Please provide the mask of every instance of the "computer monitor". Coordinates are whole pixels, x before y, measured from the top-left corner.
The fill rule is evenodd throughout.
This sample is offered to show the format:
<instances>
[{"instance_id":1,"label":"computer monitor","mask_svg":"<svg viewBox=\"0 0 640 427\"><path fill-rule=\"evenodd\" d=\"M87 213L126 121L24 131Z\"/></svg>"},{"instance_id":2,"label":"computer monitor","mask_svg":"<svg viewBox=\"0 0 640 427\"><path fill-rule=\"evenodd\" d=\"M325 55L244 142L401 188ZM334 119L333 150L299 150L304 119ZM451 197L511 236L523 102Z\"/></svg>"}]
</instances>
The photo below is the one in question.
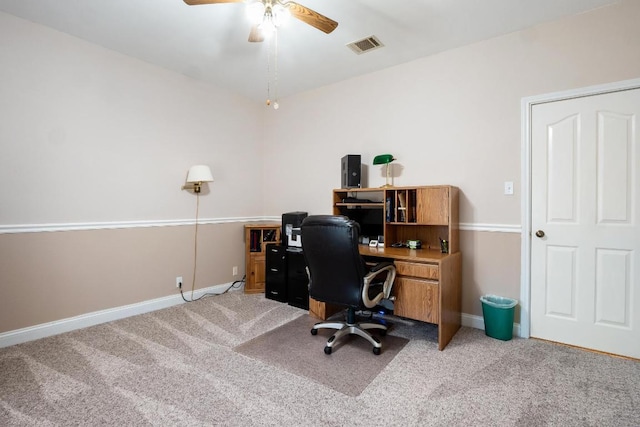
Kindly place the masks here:
<instances>
[{"instance_id":1,"label":"computer monitor","mask_svg":"<svg viewBox=\"0 0 640 427\"><path fill-rule=\"evenodd\" d=\"M371 239L377 240L379 235L380 236L384 234L384 216L379 209L356 208L358 209L347 209L343 214L355 221L360 225L360 235L364 237L368 237Z\"/></svg>"}]
</instances>

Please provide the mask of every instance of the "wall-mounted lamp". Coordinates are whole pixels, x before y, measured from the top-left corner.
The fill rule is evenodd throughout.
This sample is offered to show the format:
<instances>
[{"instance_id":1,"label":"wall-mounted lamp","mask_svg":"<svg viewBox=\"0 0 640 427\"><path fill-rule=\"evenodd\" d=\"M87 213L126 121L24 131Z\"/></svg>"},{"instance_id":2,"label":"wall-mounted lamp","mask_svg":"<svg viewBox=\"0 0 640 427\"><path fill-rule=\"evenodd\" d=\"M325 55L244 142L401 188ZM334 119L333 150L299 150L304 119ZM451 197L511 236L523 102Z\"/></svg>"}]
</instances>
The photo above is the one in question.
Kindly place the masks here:
<instances>
[{"instance_id":1,"label":"wall-mounted lamp","mask_svg":"<svg viewBox=\"0 0 640 427\"><path fill-rule=\"evenodd\" d=\"M383 187L392 187L391 183L390 182L389 164L395 160L397 160L390 154L382 154L374 157L373 162L374 165L385 164L386 166L386 183Z\"/></svg>"},{"instance_id":2,"label":"wall-mounted lamp","mask_svg":"<svg viewBox=\"0 0 640 427\"><path fill-rule=\"evenodd\" d=\"M183 186L182 189L188 189L192 190L196 193L200 193L201 189L202 183L207 182L212 182L213 180L212 174L209 166L205 165L195 165L189 169L186 181L187 185Z\"/></svg>"},{"instance_id":3,"label":"wall-mounted lamp","mask_svg":"<svg viewBox=\"0 0 640 427\"><path fill-rule=\"evenodd\" d=\"M208 165L194 165L188 171L186 183L181 189L193 190L196 195L196 203L194 247L194 255L193 274L191 292L191 299L187 300L184 296L181 285L180 288L180 292L185 302L194 301L193 294L195 289L197 268L197 255L199 206L200 195L202 184L205 182L212 182L213 180L212 174Z\"/></svg>"}]
</instances>

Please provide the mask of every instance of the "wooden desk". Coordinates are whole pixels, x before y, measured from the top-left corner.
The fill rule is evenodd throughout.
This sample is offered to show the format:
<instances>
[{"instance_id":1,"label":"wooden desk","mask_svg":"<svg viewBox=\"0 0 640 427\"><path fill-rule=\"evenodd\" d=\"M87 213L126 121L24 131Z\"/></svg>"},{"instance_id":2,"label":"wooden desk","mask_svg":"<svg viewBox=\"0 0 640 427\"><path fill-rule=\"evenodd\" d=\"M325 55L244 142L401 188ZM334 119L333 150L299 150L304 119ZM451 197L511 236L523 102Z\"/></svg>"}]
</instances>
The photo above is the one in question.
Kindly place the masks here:
<instances>
[{"instance_id":1,"label":"wooden desk","mask_svg":"<svg viewBox=\"0 0 640 427\"><path fill-rule=\"evenodd\" d=\"M366 236L377 238L381 233L388 246L383 248L361 245L359 250L364 257L379 260L385 259L394 262L397 272L392 291L395 297L394 308L395 315L438 325L439 350L443 350L460 327L461 321L461 255L459 251L459 190L453 185L403 187L333 189L333 214L346 216L361 223L361 232ZM310 314L323 320L341 309L310 299ZM394 248L391 244L409 240L421 240L422 249ZM442 240L448 240L448 253L440 253Z\"/></svg>"},{"instance_id":2,"label":"wooden desk","mask_svg":"<svg viewBox=\"0 0 640 427\"><path fill-rule=\"evenodd\" d=\"M360 244L359 250L362 256L378 261L385 260L394 262L397 272L392 293L396 299L394 303L394 315L435 324L438 324L438 338L439 350L443 350L458 330L461 323L461 252L445 254L430 249L384 248L375 248ZM321 302L310 299L310 314L323 320L341 309Z\"/></svg>"}]
</instances>

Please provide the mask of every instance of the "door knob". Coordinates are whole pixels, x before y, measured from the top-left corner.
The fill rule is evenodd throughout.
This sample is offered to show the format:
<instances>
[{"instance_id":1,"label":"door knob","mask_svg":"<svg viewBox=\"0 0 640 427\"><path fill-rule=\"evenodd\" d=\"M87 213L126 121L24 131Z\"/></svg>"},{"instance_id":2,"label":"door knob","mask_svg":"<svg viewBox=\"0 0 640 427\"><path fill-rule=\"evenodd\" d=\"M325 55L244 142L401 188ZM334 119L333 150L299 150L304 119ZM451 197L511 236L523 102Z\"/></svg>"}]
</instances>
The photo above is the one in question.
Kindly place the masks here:
<instances>
[{"instance_id":1,"label":"door knob","mask_svg":"<svg viewBox=\"0 0 640 427\"><path fill-rule=\"evenodd\" d=\"M537 230L535 234L537 237L541 238L545 236L545 235L544 231L540 230Z\"/></svg>"}]
</instances>

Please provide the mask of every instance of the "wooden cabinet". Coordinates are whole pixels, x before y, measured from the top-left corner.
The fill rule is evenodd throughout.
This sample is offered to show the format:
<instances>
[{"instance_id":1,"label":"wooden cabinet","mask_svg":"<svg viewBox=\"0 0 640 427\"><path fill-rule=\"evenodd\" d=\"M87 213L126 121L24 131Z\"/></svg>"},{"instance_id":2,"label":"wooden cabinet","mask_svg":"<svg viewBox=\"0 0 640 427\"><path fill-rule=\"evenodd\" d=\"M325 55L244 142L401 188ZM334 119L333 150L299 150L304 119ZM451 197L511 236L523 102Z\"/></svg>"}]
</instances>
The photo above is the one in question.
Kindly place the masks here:
<instances>
[{"instance_id":1,"label":"wooden cabinet","mask_svg":"<svg viewBox=\"0 0 640 427\"><path fill-rule=\"evenodd\" d=\"M424 263L400 261L395 261L397 277L394 283L393 292L396 298L396 302L394 305L394 314L400 316L437 324L439 319L438 289L439 269L438 264L434 263Z\"/></svg>"},{"instance_id":2,"label":"wooden cabinet","mask_svg":"<svg viewBox=\"0 0 640 427\"><path fill-rule=\"evenodd\" d=\"M393 293L396 298L394 305L394 314L399 316L436 324L439 322L438 282L409 277L399 276L394 281Z\"/></svg>"},{"instance_id":3,"label":"wooden cabinet","mask_svg":"<svg viewBox=\"0 0 640 427\"><path fill-rule=\"evenodd\" d=\"M453 186L422 186L418 187L397 187L374 189L346 189L334 190L333 214L345 215L361 223L361 234L371 238L383 236L384 244L376 248L361 244L360 251L364 258L394 260L397 275L393 287L395 315L438 325L439 350L443 350L460 327L461 319L461 255L459 251L459 230L458 226L459 190ZM406 246L408 240L420 240L421 249L411 249ZM324 314L320 303L313 301L314 314ZM442 252L442 242L446 239L446 251Z\"/></svg>"},{"instance_id":4,"label":"wooden cabinet","mask_svg":"<svg viewBox=\"0 0 640 427\"><path fill-rule=\"evenodd\" d=\"M309 314L312 316L322 320L325 320L337 313L345 308L344 306L337 305L321 302L309 297Z\"/></svg>"},{"instance_id":5,"label":"wooden cabinet","mask_svg":"<svg viewBox=\"0 0 640 427\"><path fill-rule=\"evenodd\" d=\"M280 243L280 224L276 223L258 223L254 224L245 224L245 265L246 277L244 289L244 293L257 293L264 292L266 276L265 269L266 251L268 245Z\"/></svg>"}]
</instances>

